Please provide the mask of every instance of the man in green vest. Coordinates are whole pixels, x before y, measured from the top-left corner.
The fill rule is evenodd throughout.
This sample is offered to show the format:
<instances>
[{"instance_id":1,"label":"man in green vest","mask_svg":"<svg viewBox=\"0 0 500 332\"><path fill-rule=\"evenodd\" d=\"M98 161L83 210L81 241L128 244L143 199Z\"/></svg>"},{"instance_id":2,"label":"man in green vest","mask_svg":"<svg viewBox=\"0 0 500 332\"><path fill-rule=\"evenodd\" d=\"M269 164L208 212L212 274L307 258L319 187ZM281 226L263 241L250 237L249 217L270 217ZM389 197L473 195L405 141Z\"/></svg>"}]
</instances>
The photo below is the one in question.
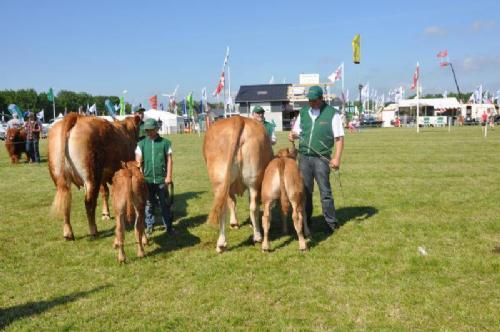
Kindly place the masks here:
<instances>
[{"instance_id":1,"label":"man in green vest","mask_svg":"<svg viewBox=\"0 0 500 332\"><path fill-rule=\"evenodd\" d=\"M339 170L344 142L344 132L340 117L337 111L325 103L323 99L323 89L319 86L312 86L308 92L309 106L302 107L289 135L289 139L292 143L295 139L299 139L299 167L303 177L306 200L305 208L307 221L311 219L313 209L312 196L315 180L318 185L320 193L323 215L331 233L339 226L335 210L334 201L329 178L330 169ZM332 151L335 143L335 152L332 158Z\"/></svg>"},{"instance_id":2,"label":"man in green vest","mask_svg":"<svg viewBox=\"0 0 500 332\"><path fill-rule=\"evenodd\" d=\"M265 110L260 106L255 106L252 111L254 119L262 123L263 124L270 139L273 146L276 142L275 129L275 124L266 121L264 116Z\"/></svg>"},{"instance_id":3,"label":"man in green vest","mask_svg":"<svg viewBox=\"0 0 500 332\"><path fill-rule=\"evenodd\" d=\"M158 122L154 119L147 119L144 124L146 136L143 140L139 141L135 153L137 162L141 164L141 168L143 172L149 195L146 204L146 234L151 235L153 230L154 222L154 210L156 203L157 198L161 209L164 227L168 234L175 234L172 224L170 209L166 202L169 194L167 187L172 181L172 174L173 166L171 142L167 139L163 138L158 135Z\"/></svg>"},{"instance_id":4,"label":"man in green vest","mask_svg":"<svg viewBox=\"0 0 500 332\"><path fill-rule=\"evenodd\" d=\"M137 133L138 141L144 140L143 139L145 138L146 134L144 127L144 115L145 109L143 108L139 108L135 113L135 115L139 117L141 121L140 121L138 129L138 135Z\"/></svg>"}]
</instances>

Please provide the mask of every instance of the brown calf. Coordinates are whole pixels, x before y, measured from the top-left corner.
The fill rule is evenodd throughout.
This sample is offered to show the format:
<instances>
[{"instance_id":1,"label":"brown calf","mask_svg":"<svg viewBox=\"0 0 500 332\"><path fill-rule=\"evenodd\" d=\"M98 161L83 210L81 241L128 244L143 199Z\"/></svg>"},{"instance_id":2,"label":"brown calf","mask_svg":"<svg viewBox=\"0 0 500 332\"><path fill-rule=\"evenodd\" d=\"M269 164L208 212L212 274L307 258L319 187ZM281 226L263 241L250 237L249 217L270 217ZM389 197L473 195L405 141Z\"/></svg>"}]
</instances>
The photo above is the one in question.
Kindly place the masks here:
<instances>
[{"instance_id":1,"label":"brown calf","mask_svg":"<svg viewBox=\"0 0 500 332\"><path fill-rule=\"evenodd\" d=\"M295 160L296 154L295 148L290 149L283 149L278 152L277 157L270 162L267 167L264 174L264 178L262 183L261 196L263 207L262 227L264 235L262 245L262 250L266 251L270 250L269 240L270 216L271 205L273 201L279 198L281 207L283 231L287 234L287 228L286 224L290 203L292 207L292 217L298 237L300 250L306 250L307 246L304 237L304 232L308 237L309 233L307 222L304 222L304 199L303 180Z\"/></svg>"},{"instance_id":2,"label":"brown calf","mask_svg":"<svg viewBox=\"0 0 500 332\"><path fill-rule=\"evenodd\" d=\"M125 220L130 225L135 217L135 234L137 245L137 257L144 257L144 249L143 245L148 243L144 232L145 226L145 205L147 194L147 187L144 180L144 177L135 161L128 162L122 162L122 168L115 172L112 181L112 202L114 210L116 223L114 246L118 251L118 259L120 263L125 262L126 258L124 248Z\"/></svg>"}]
</instances>

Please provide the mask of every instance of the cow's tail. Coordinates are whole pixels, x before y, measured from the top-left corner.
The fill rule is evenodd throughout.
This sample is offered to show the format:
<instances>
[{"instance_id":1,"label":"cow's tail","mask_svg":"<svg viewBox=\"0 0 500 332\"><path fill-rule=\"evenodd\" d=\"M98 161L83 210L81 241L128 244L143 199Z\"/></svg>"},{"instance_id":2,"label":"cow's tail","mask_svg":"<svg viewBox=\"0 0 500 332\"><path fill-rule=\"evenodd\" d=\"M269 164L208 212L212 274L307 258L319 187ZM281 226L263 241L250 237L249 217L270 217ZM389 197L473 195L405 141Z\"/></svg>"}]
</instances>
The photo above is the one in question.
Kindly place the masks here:
<instances>
[{"instance_id":1,"label":"cow's tail","mask_svg":"<svg viewBox=\"0 0 500 332\"><path fill-rule=\"evenodd\" d=\"M129 224L134 224L135 219L134 200L133 196L134 192L134 188L133 184L134 182L133 173L127 169L128 173L127 182L128 187L127 191L127 195L126 200L127 198L126 207L126 215L127 219L126 219Z\"/></svg>"},{"instance_id":2,"label":"cow's tail","mask_svg":"<svg viewBox=\"0 0 500 332\"><path fill-rule=\"evenodd\" d=\"M227 155L224 157L227 162L225 171L224 182L221 187L217 188L214 194L214 201L207 221L211 224L217 225L221 217L225 210L231 183L231 169L239 144L240 139L244 126L244 120L239 117L234 117L234 126L231 132L232 134L229 141L230 145L227 151Z\"/></svg>"},{"instance_id":3,"label":"cow's tail","mask_svg":"<svg viewBox=\"0 0 500 332\"><path fill-rule=\"evenodd\" d=\"M67 143L69 132L77 122L78 116L76 113L70 113L64 118L61 130L59 134L60 144L57 155L59 159L55 161L59 169L59 173L56 180L56 192L51 210L54 215L61 217L68 213L71 205L71 181L65 169L65 161L66 157Z\"/></svg>"},{"instance_id":4,"label":"cow's tail","mask_svg":"<svg viewBox=\"0 0 500 332\"><path fill-rule=\"evenodd\" d=\"M289 201L285 186L285 178L284 174L285 168L285 159L283 158L278 158L278 166L280 181L280 203L283 216L288 214L289 206Z\"/></svg>"}]
</instances>

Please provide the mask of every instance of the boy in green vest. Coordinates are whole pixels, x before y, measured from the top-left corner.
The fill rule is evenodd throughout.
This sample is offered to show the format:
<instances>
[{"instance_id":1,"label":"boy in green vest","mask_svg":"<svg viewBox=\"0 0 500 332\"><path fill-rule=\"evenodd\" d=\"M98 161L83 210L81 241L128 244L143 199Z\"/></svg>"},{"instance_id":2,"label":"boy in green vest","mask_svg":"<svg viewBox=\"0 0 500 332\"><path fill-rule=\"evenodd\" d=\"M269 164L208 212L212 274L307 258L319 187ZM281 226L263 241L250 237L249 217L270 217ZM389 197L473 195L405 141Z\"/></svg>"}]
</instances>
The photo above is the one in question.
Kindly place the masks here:
<instances>
[{"instance_id":1,"label":"boy in green vest","mask_svg":"<svg viewBox=\"0 0 500 332\"><path fill-rule=\"evenodd\" d=\"M326 222L329 227L329 232L332 233L338 226L335 209L333 195L331 188L329 177L331 168L335 170L339 169L340 165L344 142L344 132L341 120L339 114L331 107L323 101L323 89L319 86L312 86L309 90L307 96L309 100L309 106L306 106L301 109L288 138L292 142L298 138L299 140L299 166L304 182L304 186L306 201L305 210L308 223L311 218L313 209L312 196L315 178L319 188L323 213ZM335 143L335 153L332 159L332 150Z\"/></svg>"},{"instance_id":2,"label":"boy in green vest","mask_svg":"<svg viewBox=\"0 0 500 332\"><path fill-rule=\"evenodd\" d=\"M265 120L264 114L265 110L260 106L255 106L252 111L254 119L262 123L263 124L270 139L273 146L276 142L275 129L275 125Z\"/></svg>"},{"instance_id":3,"label":"boy in green vest","mask_svg":"<svg viewBox=\"0 0 500 332\"><path fill-rule=\"evenodd\" d=\"M173 166L171 142L167 139L163 138L158 135L158 124L156 120L152 119L147 119L144 124L146 136L143 140L139 141L135 151L136 161L142 165L141 168L143 172L149 195L146 204L145 218L146 224L146 234L151 235L153 230L154 222L154 210L156 203L156 199L158 199L162 215L163 223L168 234L175 234L170 216L170 207L166 202L169 193L167 187L172 181L172 174Z\"/></svg>"}]
</instances>

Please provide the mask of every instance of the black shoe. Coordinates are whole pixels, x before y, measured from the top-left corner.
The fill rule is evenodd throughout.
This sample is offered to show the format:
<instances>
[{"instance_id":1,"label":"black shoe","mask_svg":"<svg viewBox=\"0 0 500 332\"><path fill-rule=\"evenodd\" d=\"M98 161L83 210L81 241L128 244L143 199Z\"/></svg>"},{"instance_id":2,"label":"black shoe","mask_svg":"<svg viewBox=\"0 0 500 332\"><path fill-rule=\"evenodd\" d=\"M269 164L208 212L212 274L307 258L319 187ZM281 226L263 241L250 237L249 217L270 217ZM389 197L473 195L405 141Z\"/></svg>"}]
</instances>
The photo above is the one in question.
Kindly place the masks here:
<instances>
[{"instance_id":1,"label":"black shoe","mask_svg":"<svg viewBox=\"0 0 500 332\"><path fill-rule=\"evenodd\" d=\"M170 227L172 228L168 228L166 231L167 234L173 236L177 235L178 234L176 230L174 229L176 228Z\"/></svg>"}]
</instances>

